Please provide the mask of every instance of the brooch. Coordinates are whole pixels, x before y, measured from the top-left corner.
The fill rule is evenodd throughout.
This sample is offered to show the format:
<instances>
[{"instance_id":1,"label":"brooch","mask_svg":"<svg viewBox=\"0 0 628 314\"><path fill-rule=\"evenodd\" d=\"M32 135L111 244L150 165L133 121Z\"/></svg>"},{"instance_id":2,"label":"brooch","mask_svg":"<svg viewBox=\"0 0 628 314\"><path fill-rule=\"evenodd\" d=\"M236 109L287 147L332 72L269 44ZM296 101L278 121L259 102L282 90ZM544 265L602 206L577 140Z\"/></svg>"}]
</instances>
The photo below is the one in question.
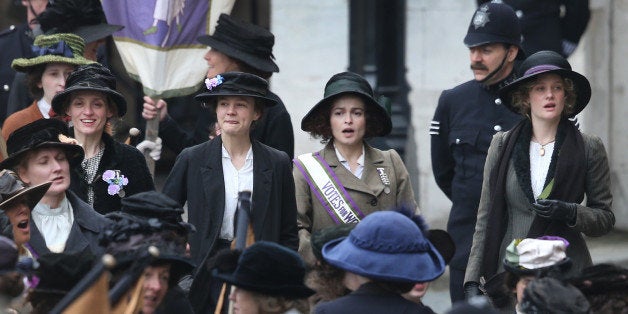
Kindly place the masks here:
<instances>
[{"instance_id":1,"label":"brooch","mask_svg":"<svg viewBox=\"0 0 628 314\"><path fill-rule=\"evenodd\" d=\"M384 191L387 195L388 194L391 192L390 185L390 181L386 173L385 172L385 168L379 167L377 168L376 168L382 182L385 186Z\"/></svg>"},{"instance_id":2,"label":"brooch","mask_svg":"<svg viewBox=\"0 0 628 314\"><path fill-rule=\"evenodd\" d=\"M109 184L108 189L108 195L118 195L121 197L125 196L124 186L128 185L129 180L125 176L120 173L120 170L106 170L102 176L103 180Z\"/></svg>"}]
</instances>

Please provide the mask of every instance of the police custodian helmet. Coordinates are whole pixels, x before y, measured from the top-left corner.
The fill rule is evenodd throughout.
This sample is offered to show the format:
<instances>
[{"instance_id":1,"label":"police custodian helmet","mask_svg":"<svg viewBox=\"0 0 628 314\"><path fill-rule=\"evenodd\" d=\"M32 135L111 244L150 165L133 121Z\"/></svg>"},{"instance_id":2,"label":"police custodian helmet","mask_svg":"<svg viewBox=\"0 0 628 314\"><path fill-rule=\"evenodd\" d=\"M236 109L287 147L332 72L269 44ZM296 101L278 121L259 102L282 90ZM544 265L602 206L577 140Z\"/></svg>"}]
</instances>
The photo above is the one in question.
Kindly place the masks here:
<instances>
[{"instance_id":1,"label":"police custodian helmet","mask_svg":"<svg viewBox=\"0 0 628 314\"><path fill-rule=\"evenodd\" d=\"M514 11L509 5L501 3L487 3L481 5L475 12L472 18L466 35L464 39L464 44L469 48L492 43L503 43L516 46L519 48L517 59L524 59L525 57L521 44L522 39L521 28L519 21Z\"/></svg>"}]
</instances>

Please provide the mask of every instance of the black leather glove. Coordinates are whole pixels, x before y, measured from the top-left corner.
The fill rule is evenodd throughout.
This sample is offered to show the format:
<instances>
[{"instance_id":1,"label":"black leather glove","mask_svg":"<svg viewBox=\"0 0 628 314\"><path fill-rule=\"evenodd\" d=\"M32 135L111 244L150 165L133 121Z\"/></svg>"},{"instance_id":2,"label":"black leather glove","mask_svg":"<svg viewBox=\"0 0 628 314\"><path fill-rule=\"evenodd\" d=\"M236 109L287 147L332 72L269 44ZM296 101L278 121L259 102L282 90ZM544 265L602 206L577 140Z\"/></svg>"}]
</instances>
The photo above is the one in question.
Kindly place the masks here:
<instances>
[{"instance_id":1,"label":"black leather glove","mask_svg":"<svg viewBox=\"0 0 628 314\"><path fill-rule=\"evenodd\" d=\"M532 204L535 211L537 215L549 219L558 220L563 221L569 224L574 224L576 220L576 211L577 205L573 203L564 202L559 200L545 199L539 199L534 203Z\"/></svg>"},{"instance_id":2,"label":"black leather glove","mask_svg":"<svg viewBox=\"0 0 628 314\"><path fill-rule=\"evenodd\" d=\"M477 282L471 281L464 283L464 289L465 299L469 300L471 298L477 296L483 295L482 291L480 289L480 284Z\"/></svg>"}]
</instances>

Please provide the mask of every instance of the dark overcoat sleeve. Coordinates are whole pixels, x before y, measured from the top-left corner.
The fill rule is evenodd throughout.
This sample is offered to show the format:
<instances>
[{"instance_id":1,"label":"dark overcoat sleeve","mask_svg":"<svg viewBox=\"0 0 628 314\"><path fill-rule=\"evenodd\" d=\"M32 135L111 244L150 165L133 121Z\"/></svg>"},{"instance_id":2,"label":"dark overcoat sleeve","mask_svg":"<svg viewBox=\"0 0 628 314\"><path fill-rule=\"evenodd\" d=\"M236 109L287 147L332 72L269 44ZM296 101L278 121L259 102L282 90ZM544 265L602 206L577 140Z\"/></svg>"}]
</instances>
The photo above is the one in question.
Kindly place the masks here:
<instances>
[{"instance_id":1,"label":"dark overcoat sleeve","mask_svg":"<svg viewBox=\"0 0 628 314\"><path fill-rule=\"evenodd\" d=\"M431 152L432 170L437 184L447 197L451 199L452 181L454 177L454 171L455 163L448 143L449 131L448 91L446 90L441 95L433 119L431 123L429 132L431 139Z\"/></svg>"}]
</instances>

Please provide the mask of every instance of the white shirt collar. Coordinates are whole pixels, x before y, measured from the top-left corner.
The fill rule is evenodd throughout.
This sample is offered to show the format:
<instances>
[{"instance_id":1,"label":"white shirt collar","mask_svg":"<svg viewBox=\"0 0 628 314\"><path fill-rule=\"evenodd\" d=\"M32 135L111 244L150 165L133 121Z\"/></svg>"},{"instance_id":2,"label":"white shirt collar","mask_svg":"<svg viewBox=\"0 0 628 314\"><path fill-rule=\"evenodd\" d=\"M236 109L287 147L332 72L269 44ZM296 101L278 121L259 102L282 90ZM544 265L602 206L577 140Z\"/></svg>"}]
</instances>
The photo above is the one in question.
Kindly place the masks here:
<instances>
[{"instance_id":1,"label":"white shirt collar","mask_svg":"<svg viewBox=\"0 0 628 314\"><path fill-rule=\"evenodd\" d=\"M51 109L51 105L42 97L37 103L38 108L43 116L43 117L47 119L51 117L50 116L49 113Z\"/></svg>"}]
</instances>

